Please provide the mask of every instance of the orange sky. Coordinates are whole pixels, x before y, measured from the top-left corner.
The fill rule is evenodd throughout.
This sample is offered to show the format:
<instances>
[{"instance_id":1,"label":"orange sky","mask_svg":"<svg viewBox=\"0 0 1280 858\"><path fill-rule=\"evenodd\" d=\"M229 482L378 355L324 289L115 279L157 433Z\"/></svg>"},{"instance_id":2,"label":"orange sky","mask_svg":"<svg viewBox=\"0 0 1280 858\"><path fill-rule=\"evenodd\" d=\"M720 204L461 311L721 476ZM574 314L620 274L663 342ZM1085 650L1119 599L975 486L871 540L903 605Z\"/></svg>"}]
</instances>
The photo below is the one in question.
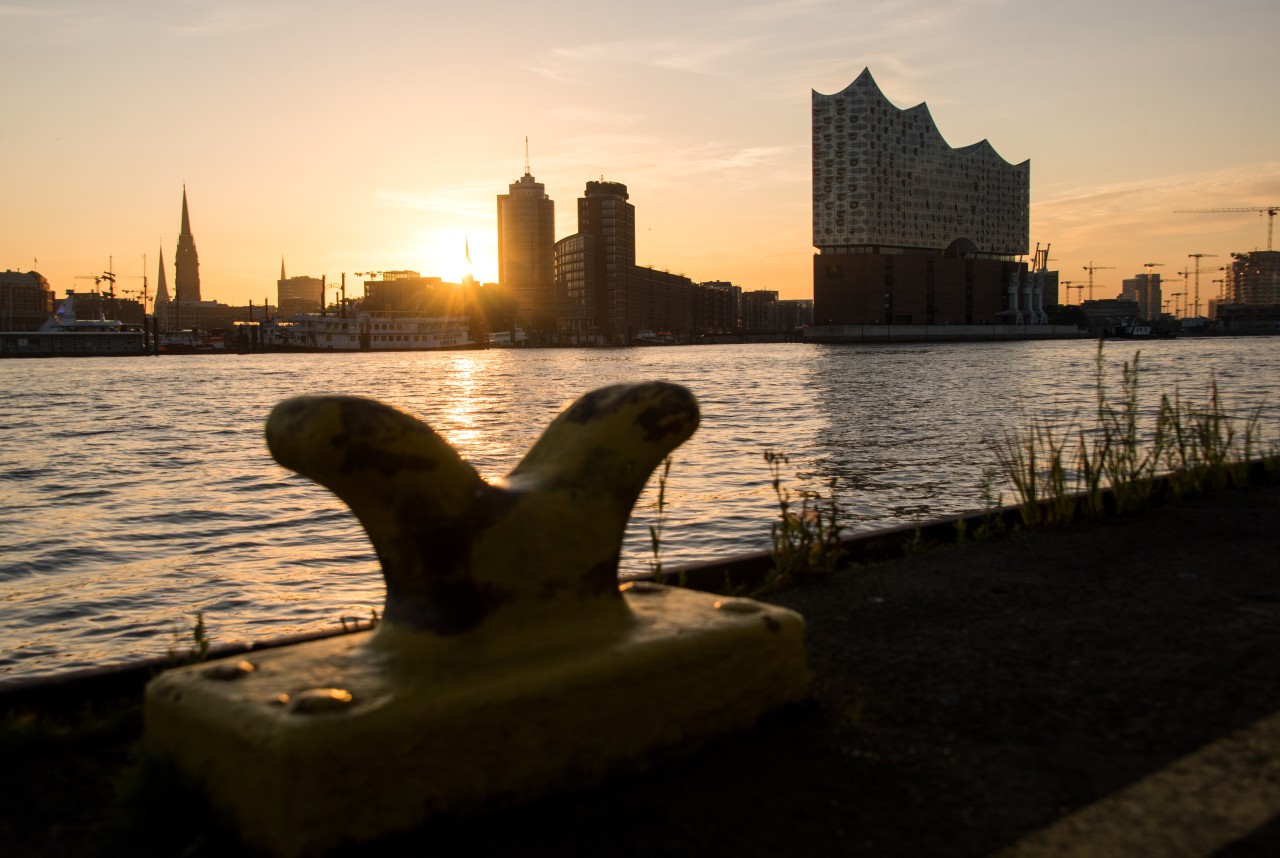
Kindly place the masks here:
<instances>
[{"instance_id":1,"label":"orange sky","mask_svg":"<svg viewBox=\"0 0 1280 858\"><path fill-rule=\"evenodd\" d=\"M463 242L469 242L477 278L496 279L495 197L522 173L527 135L533 172L557 204L557 238L575 232L575 201L590 178L626 182L637 211L637 260L702 280L720 279L793 297L811 297L809 90L837 92L868 66L888 98L903 108L926 100L944 137L955 147L986 138L1007 161L1031 160L1031 243L1049 243L1062 280L1086 281L1088 263L1097 264L1095 297L1109 297L1148 261L1172 279L1194 253L1207 253L1200 285L1205 298L1230 253L1266 246L1266 219L1255 214L1173 215L1174 208L1280 205L1280 130L1272 55L1280 8L1273 0L1229 0L1210 8L1199 2L1058 3L975 0L948 2L806 0L647 2L644 14L577 0L462 5L444 16L435 5L412 2L285 2L0 0L0 102L7 120L0 267L43 272L59 295L113 264L122 288L154 287L158 252L163 248L170 282L185 181L205 296L233 304L272 298L282 256L292 276L409 268L454 280L463 273Z\"/></svg>"}]
</instances>

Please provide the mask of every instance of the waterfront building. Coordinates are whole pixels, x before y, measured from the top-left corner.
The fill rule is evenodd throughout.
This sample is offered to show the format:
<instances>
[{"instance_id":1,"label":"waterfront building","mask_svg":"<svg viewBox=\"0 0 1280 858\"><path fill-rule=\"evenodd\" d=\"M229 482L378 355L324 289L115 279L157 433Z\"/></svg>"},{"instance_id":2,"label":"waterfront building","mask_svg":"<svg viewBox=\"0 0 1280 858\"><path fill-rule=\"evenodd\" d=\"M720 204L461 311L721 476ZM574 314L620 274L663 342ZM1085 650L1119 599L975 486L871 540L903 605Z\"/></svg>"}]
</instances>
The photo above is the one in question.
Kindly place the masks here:
<instances>
[{"instance_id":1,"label":"waterfront building","mask_svg":"<svg viewBox=\"0 0 1280 858\"><path fill-rule=\"evenodd\" d=\"M363 309L378 312L412 312L423 313L430 307L440 303L448 303L443 278L431 276L424 277L417 271L404 270L383 272L381 280L364 280ZM465 315L460 312L445 315Z\"/></svg>"},{"instance_id":2,"label":"waterfront building","mask_svg":"<svg viewBox=\"0 0 1280 858\"><path fill-rule=\"evenodd\" d=\"M779 330L778 303L778 292L774 290L753 290L743 292L741 296L741 329L748 333L773 332Z\"/></svg>"},{"instance_id":3,"label":"waterfront building","mask_svg":"<svg viewBox=\"0 0 1280 858\"><path fill-rule=\"evenodd\" d=\"M779 329L783 331L793 331L811 326L813 322L813 301L809 299L782 299L777 302L777 310Z\"/></svg>"},{"instance_id":4,"label":"waterfront building","mask_svg":"<svg viewBox=\"0 0 1280 858\"><path fill-rule=\"evenodd\" d=\"M0 331L34 331L40 328L49 318L53 311L53 291L45 277L35 271L23 272L7 270L0 272Z\"/></svg>"},{"instance_id":5,"label":"waterfront building","mask_svg":"<svg viewBox=\"0 0 1280 858\"><path fill-rule=\"evenodd\" d=\"M601 180L586 182L585 195L577 200L578 232L554 244L553 253L558 334L561 340L599 344L627 344L639 330L633 317L639 310L629 289L632 271L635 267L635 213L625 184Z\"/></svg>"},{"instance_id":6,"label":"waterfront building","mask_svg":"<svg viewBox=\"0 0 1280 858\"><path fill-rule=\"evenodd\" d=\"M325 298L325 279L307 276L287 277L283 257L281 263L280 277L277 283L277 300L278 314L284 318L301 313L319 312L323 307Z\"/></svg>"},{"instance_id":7,"label":"waterfront building","mask_svg":"<svg viewBox=\"0 0 1280 858\"><path fill-rule=\"evenodd\" d=\"M1137 319L1141 318L1139 305L1136 300L1125 298L1086 300L1080 307L1087 320L1087 329L1093 333L1102 333L1129 325Z\"/></svg>"},{"instance_id":8,"label":"waterfront building","mask_svg":"<svg viewBox=\"0 0 1280 858\"><path fill-rule=\"evenodd\" d=\"M1134 301L1138 306L1138 317L1147 321L1156 321L1163 313L1163 304L1160 274L1155 272L1138 274L1133 278L1123 280L1120 298Z\"/></svg>"},{"instance_id":9,"label":"waterfront building","mask_svg":"<svg viewBox=\"0 0 1280 858\"><path fill-rule=\"evenodd\" d=\"M625 184L603 180L587 182L584 196L578 199L578 232L553 244L553 260L558 340L569 344L628 345L647 332L668 332L681 341L688 341L705 328L699 317L699 300L690 277L647 266L636 266L635 211Z\"/></svg>"},{"instance_id":10,"label":"waterfront building","mask_svg":"<svg viewBox=\"0 0 1280 858\"><path fill-rule=\"evenodd\" d=\"M524 176L509 186L509 193L497 196L497 227L499 282L515 297L517 321L532 337L541 338L553 333L557 325L557 296L554 283L554 202L546 195L544 185L533 178L526 161Z\"/></svg>"},{"instance_id":11,"label":"waterfront building","mask_svg":"<svg viewBox=\"0 0 1280 858\"><path fill-rule=\"evenodd\" d=\"M596 314L598 300L595 276L595 246L593 236L583 233L575 233L555 243L553 250L553 274L556 291L557 326L560 340L569 345L598 344L601 340Z\"/></svg>"},{"instance_id":12,"label":"waterfront building","mask_svg":"<svg viewBox=\"0 0 1280 858\"><path fill-rule=\"evenodd\" d=\"M812 92L812 192L815 324L824 325L916 324L990 324L1015 322L1023 317L1015 302L1027 282L1027 266L1019 259L1029 248L1029 161L1011 165L985 141L953 149L940 134L925 103L903 110L888 101L866 68L846 89L833 95Z\"/></svg>"},{"instance_id":13,"label":"waterfront building","mask_svg":"<svg viewBox=\"0 0 1280 858\"><path fill-rule=\"evenodd\" d=\"M635 267L635 210L625 184L602 180L587 181L584 196L578 199L578 232L590 236L595 250L592 256L593 269L589 273L594 280L595 314L597 328L607 343L625 343L630 341L639 330L629 319L628 280L631 269Z\"/></svg>"},{"instance_id":14,"label":"waterfront building","mask_svg":"<svg viewBox=\"0 0 1280 858\"><path fill-rule=\"evenodd\" d=\"M1244 253L1232 253L1232 263L1225 268L1224 287L1225 303L1240 305L1250 305L1261 306L1280 305L1280 251L1267 250Z\"/></svg>"},{"instance_id":15,"label":"waterfront building","mask_svg":"<svg viewBox=\"0 0 1280 858\"><path fill-rule=\"evenodd\" d=\"M688 342L694 334L694 318L693 281L686 276L643 266L633 266L628 273L628 319L633 336L639 336L646 331L670 335L676 342Z\"/></svg>"},{"instance_id":16,"label":"waterfront building","mask_svg":"<svg viewBox=\"0 0 1280 858\"><path fill-rule=\"evenodd\" d=\"M740 330L741 302L742 288L727 281L706 281L695 285L694 322L695 329L701 333L710 334L735 333Z\"/></svg>"}]
</instances>

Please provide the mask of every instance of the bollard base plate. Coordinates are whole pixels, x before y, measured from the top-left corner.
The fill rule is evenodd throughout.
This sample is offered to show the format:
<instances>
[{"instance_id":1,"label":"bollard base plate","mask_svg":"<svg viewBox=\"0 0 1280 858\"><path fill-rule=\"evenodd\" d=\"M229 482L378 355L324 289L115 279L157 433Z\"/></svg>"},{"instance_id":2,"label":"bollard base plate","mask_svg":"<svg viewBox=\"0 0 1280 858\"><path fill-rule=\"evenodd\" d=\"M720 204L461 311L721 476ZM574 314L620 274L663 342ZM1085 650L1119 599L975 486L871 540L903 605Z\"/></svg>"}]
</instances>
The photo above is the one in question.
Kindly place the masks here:
<instances>
[{"instance_id":1,"label":"bollard base plate","mask_svg":"<svg viewBox=\"0 0 1280 858\"><path fill-rule=\"evenodd\" d=\"M406 657L402 649L381 646L365 632L169 671L150 683L146 700L147 742L201 784L213 805L231 818L248 844L276 855L325 855L349 844L417 826L439 815L462 815L596 782L615 771L641 768L658 754L753 723L765 711L803 696L807 683L803 619L791 611L755 602L648 584L634 586L623 594L631 615L616 633L582 646L559 647L455 670Z\"/></svg>"}]
</instances>

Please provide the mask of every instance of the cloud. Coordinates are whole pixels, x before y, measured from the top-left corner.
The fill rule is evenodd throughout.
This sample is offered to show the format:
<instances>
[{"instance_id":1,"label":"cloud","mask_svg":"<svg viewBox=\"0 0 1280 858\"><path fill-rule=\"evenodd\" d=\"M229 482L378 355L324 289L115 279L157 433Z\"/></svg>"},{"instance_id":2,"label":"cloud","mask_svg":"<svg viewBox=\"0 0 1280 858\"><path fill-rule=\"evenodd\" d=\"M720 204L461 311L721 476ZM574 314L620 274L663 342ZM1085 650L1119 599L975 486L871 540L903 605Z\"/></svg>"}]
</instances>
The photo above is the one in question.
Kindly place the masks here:
<instances>
[{"instance_id":1,"label":"cloud","mask_svg":"<svg viewBox=\"0 0 1280 858\"><path fill-rule=\"evenodd\" d=\"M1275 204L1280 196L1280 161L1184 173L1144 180L1104 184L1065 191L1033 203L1041 217L1051 217L1060 222L1076 224L1095 224L1103 220L1109 222L1147 222L1151 213L1170 214L1180 209L1265 206Z\"/></svg>"},{"instance_id":2,"label":"cloud","mask_svg":"<svg viewBox=\"0 0 1280 858\"><path fill-rule=\"evenodd\" d=\"M386 207L444 214L457 217L464 217L492 223L497 219L493 203L483 207L476 201L483 199L491 202L494 198L493 184L478 185L451 189L443 189L428 196L397 190L379 189L374 192L375 201Z\"/></svg>"},{"instance_id":3,"label":"cloud","mask_svg":"<svg viewBox=\"0 0 1280 858\"><path fill-rule=\"evenodd\" d=\"M775 181L781 176L798 181L808 180L808 160L797 169L794 147L760 145L743 145L735 142L697 141L653 135L606 134L582 134L564 141L554 163L569 165L612 165L617 179L644 189L646 193L687 183L693 179L706 182L716 182L729 187L752 187Z\"/></svg>"},{"instance_id":4,"label":"cloud","mask_svg":"<svg viewBox=\"0 0 1280 858\"><path fill-rule=\"evenodd\" d=\"M774 1L743 7L730 12L730 19L744 23L759 23L775 24L780 21L817 14L827 14L834 5L831 0L774 0Z\"/></svg>"},{"instance_id":5,"label":"cloud","mask_svg":"<svg viewBox=\"0 0 1280 858\"><path fill-rule=\"evenodd\" d=\"M0 4L0 18L17 19L40 19L63 18L71 16L75 10L65 8L61 9L44 6Z\"/></svg>"},{"instance_id":6,"label":"cloud","mask_svg":"<svg viewBox=\"0 0 1280 858\"><path fill-rule=\"evenodd\" d=\"M625 114L586 108L566 107L553 109L548 113L552 118L563 121L578 123L595 127L612 125L621 127L633 125L643 119L642 114Z\"/></svg>"},{"instance_id":7,"label":"cloud","mask_svg":"<svg viewBox=\"0 0 1280 858\"><path fill-rule=\"evenodd\" d=\"M557 47L543 53L531 67L531 71L558 82L585 80L606 70L616 74L629 68L642 67L672 70L711 76L726 76L732 74L735 61L749 59L761 41L757 36L730 38L721 33L714 40L695 31L680 36L595 43L570 47Z\"/></svg>"},{"instance_id":8,"label":"cloud","mask_svg":"<svg viewBox=\"0 0 1280 858\"><path fill-rule=\"evenodd\" d=\"M259 31L281 27L292 21L297 20L305 14L305 10L297 8L291 3L276 3L272 4L221 2L214 0L191 0L171 9L179 13L180 22L168 24L172 32L190 36L215 36ZM191 10L191 15L186 14L186 10Z\"/></svg>"},{"instance_id":9,"label":"cloud","mask_svg":"<svg viewBox=\"0 0 1280 858\"><path fill-rule=\"evenodd\" d=\"M1144 264L1153 259L1167 263L1166 276L1172 280L1190 253L1209 253L1225 261L1231 253L1265 247L1267 223L1263 214L1180 212L1187 209L1245 208L1280 204L1280 160L1220 169L1174 174L1147 180L1108 183L1060 191L1031 203L1032 230L1036 238L1049 238L1061 270L1081 280L1080 265L1095 261L1113 269L1098 275L1098 280L1117 281L1141 271ZM1111 292L1103 290L1098 297L1109 297Z\"/></svg>"}]
</instances>

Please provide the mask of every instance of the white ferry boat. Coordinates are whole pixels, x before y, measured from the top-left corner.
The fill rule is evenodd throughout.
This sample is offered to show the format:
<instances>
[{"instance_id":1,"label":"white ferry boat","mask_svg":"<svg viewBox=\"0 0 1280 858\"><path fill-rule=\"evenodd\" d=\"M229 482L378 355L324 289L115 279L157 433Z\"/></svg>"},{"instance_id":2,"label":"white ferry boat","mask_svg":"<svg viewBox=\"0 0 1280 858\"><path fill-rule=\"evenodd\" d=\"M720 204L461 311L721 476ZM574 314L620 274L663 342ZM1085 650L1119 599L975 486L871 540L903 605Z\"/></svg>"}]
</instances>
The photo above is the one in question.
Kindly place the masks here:
<instances>
[{"instance_id":1,"label":"white ferry boat","mask_svg":"<svg viewBox=\"0 0 1280 858\"><path fill-rule=\"evenodd\" d=\"M470 320L468 316L427 317L409 312L361 312L350 315L308 313L295 315L286 323L277 324L269 330L266 347L275 350L308 351L407 351L477 348L470 335Z\"/></svg>"}]
</instances>

